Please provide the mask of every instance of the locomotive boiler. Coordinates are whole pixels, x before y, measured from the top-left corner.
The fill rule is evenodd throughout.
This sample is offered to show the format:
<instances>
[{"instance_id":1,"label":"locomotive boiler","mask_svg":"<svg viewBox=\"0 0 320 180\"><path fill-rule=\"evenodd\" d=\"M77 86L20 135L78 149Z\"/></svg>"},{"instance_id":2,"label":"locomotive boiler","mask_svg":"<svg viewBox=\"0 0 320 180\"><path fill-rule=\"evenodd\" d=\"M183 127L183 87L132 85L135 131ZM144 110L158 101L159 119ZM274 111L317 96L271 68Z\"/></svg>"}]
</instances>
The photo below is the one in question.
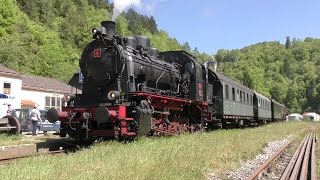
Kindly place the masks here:
<instances>
[{"instance_id":1,"label":"locomotive boiler","mask_svg":"<svg viewBox=\"0 0 320 180\"><path fill-rule=\"evenodd\" d=\"M112 101L109 96L114 92L132 92L141 91L156 92L162 94L182 96L187 92L187 86L183 86L183 81L186 82L188 80L182 78L178 64L172 63L168 63L158 58L159 54L158 50L154 48L150 48L150 39L144 36L127 37L123 38L115 35L115 23L111 21L103 21L101 24L101 28L93 30L95 40L88 44L83 51L80 62L81 71L84 77L85 77L83 91L80 105L98 105L101 103L106 103Z\"/></svg>"}]
</instances>

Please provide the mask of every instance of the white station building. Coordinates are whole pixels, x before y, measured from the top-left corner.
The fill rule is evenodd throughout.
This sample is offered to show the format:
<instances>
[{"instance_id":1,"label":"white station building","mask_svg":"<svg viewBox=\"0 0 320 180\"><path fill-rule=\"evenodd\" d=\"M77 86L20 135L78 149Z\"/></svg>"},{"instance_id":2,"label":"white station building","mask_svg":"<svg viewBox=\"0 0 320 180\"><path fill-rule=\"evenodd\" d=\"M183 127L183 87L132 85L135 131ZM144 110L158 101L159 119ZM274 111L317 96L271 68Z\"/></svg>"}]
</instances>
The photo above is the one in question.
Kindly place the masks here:
<instances>
[{"instance_id":1,"label":"white station building","mask_svg":"<svg viewBox=\"0 0 320 180\"><path fill-rule=\"evenodd\" d=\"M64 94L71 93L75 93L76 89L66 83L59 80L54 79L40 76L26 75L22 74L8 68L1 64L0 65L0 117L3 117L6 113L8 104L11 104L12 108L16 109L25 108L32 108L35 104L39 106L39 109L49 109L53 107L57 109L58 111L61 110Z\"/></svg>"}]
</instances>

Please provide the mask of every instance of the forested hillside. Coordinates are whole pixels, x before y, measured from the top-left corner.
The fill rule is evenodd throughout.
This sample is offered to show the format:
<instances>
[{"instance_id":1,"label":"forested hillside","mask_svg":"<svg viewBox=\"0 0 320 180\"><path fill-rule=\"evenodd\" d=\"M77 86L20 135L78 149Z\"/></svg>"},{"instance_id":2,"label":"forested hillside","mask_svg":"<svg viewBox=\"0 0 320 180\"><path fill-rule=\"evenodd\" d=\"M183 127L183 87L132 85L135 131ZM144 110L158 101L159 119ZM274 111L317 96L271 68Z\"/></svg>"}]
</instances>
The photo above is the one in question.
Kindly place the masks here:
<instances>
[{"instance_id":1,"label":"forested hillside","mask_svg":"<svg viewBox=\"0 0 320 180\"><path fill-rule=\"evenodd\" d=\"M91 39L90 29L99 26L102 20L110 20L113 5L104 0L0 0L0 63L18 71L24 73L56 78L66 81L78 70L78 62L82 50ZM303 40L292 39L288 37L285 45L278 42L265 42L249 46L239 50L219 50L215 56L218 63L218 70L250 87L287 105L291 112L314 111L320 112L320 104L318 100L320 95L319 74L318 70L320 66L320 40L311 38ZM139 14L132 8L117 17L117 32L123 36L139 34L145 35L151 38L151 44L162 51L184 49L198 57L200 61L211 60L211 55L198 52L197 48L192 50L187 42L180 44L174 37L170 37L166 31L158 29L155 18Z\"/></svg>"},{"instance_id":2,"label":"forested hillside","mask_svg":"<svg viewBox=\"0 0 320 180\"><path fill-rule=\"evenodd\" d=\"M280 42L265 42L249 46L238 50L228 50L220 49L215 56L219 64L218 69L228 76L232 77L247 86L261 92L266 96L270 96L280 102L285 103L291 112L296 112L313 111L320 112L320 70L320 39L308 38L301 40L293 39L292 42L288 36L285 44L280 44Z\"/></svg>"},{"instance_id":3,"label":"forested hillside","mask_svg":"<svg viewBox=\"0 0 320 180\"><path fill-rule=\"evenodd\" d=\"M111 19L112 4L104 0L0 0L0 63L4 64L8 67L27 74L33 74L61 79L67 82L76 70L78 70L78 61L80 57L82 49L90 42L92 37L90 33L92 28L100 26L101 21ZM124 36L138 34L144 34L151 38L152 46L159 48L161 51L170 50L185 49L175 38L171 38L166 31L158 29L154 18L141 15L131 9L125 13L123 13L116 19L117 25L117 32Z\"/></svg>"}]
</instances>

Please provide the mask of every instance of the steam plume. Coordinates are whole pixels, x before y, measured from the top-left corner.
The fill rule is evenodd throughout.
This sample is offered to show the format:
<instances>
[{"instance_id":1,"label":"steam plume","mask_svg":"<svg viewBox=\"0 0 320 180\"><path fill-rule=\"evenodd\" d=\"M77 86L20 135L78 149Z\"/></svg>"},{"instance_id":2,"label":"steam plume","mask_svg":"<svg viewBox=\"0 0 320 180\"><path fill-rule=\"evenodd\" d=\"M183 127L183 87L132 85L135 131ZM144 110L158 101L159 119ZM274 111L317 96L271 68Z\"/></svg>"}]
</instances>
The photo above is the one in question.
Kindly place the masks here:
<instances>
[{"instance_id":1,"label":"steam plume","mask_svg":"<svg viewBox=\"0 0 320 180\"><path fill-rule=\"evenodd\" d=\"M135 6L139 7L141 3L140 4L140 0L114 0L114 5L112 17L112 21L116 21L115 20L120 14L122 12L127 8L131 6Z\"/></svg>"}]
</instances>

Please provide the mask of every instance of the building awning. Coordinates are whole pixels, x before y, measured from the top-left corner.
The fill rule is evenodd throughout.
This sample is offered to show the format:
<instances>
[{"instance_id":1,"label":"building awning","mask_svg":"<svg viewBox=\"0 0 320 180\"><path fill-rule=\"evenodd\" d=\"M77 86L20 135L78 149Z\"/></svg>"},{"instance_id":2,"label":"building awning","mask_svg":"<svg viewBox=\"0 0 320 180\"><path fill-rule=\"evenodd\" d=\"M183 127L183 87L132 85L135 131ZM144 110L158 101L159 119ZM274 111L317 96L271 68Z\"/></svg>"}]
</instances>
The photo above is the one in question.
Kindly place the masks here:
<instances>
[{"instance_id":1,"label":"building awning","mask_svg":"<svg viewBox=\"0 0 320 180\"><path fill-rule=\"evenodd\" d=\"M32 102L34 101L28 100L21 100L21 106L33 106L37 103Z\"/></svg>"}]
</instances>

